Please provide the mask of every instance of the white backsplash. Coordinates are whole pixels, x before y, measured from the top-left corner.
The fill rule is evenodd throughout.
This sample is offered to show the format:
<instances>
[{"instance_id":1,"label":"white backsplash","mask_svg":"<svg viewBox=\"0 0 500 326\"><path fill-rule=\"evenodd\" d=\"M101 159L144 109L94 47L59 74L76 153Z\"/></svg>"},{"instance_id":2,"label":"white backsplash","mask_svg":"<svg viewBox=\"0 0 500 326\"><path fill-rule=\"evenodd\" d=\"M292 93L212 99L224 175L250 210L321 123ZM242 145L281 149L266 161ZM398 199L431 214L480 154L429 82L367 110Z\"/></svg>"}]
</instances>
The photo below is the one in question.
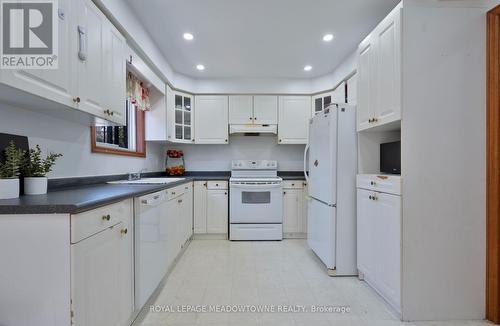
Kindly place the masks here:
<instances>
[{"instance_id":1,"label":"white backsplash","mask_svg":"<svg viewBox=\"0 0 500 326\"><path fill-rule=\"evenodd\" d=\"M305 145L278 145L276 136L267 135L259 136L239 136L230 136L229 145L213 145L171 144L165 145L165 150L170 149L179 149L184 151L186 169L189 171L229 171L231 160L277 160L281 171L303 171L303 156Z\"/></svg>"}]
</instances>

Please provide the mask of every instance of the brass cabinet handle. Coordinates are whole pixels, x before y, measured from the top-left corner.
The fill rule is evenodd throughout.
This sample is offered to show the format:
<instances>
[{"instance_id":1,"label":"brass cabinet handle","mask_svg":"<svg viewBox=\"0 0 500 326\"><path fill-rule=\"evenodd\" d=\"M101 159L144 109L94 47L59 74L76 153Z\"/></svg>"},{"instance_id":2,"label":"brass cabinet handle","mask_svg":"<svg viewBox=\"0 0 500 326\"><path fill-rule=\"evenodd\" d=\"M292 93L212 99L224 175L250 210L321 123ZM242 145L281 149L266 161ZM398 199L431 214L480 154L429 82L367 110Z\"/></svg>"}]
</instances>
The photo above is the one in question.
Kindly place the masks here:
<instances>
[{"instance_id":1,"label":"brass cabinet handle","mask_svg":"<svg viewBox=\"0 0 500 326\"><path fill-rule=\"evenodd\" d=\"M108 213L107 215L102 216L102 220L109 221L110 221L111 217Z\"/></svg>"},{"instance_id":2,"label":"brass cabinet handle","mask_svg":"<svg viewBox=\"0 0 500 326\"><path fill-rule=\"evenodd\" d=\"M279 139L279 142L282 142L282 139Z\"/></svg>"},{"instance_id":3,"label":"brass cabinet handle","mask_svg":"<svg viewBox=\"0 0 500 326\"><path fill-rule=\"evenodd\" d=\"M180 199L179 198L178 203L182 203L183 201L184 200Z\"/></svg>"},{"instance_id":4,"label":"brass cabinet handle","mask_svg":"<svg viewBox=\"0 0 500 326\"><path fill-rule=\"evenodd\" d=\"M226 144L228 141L228 139L225 139Z\"/></svg>"},{"instance_id":5,"label":"brass cabinet handle","mask_svg":"<svg viewBox=\"0 0 500 326\"><path fill-rule=\"evenodd\" d=\"M111 111L107 110L111 113L109 113L112 117L114 115L114 111Z\"/></svg>"},{"instance_id":6,"label":"brass cabinet handle","mask_svg":"<svg viewBox=\"0 0 500 326\"><path fill-rule=\"evenodd\" d=\"M126 228L125 228L121 230L121 234L124 235L126 235L128 233L128 229Z\"/></svg>"},{"instance_id":7,"label":"brass cabinet handle","mask_svg":"<svg viewBox=\"0 0 500 326\"><path fill-rule=\"evenodd\" d=\"M284 196L286 193L286 191L283 191Z\"/></svg>"},{"instance_id":8,"label":"brass cabinet handle","mask_svg":"<svg viewBox=\"0 0 500 326\"><path fill-rule=\"evenodd\" d=\"M229 193L225 192L224 194L227 195Z\"/></svg>"},{"instance_id":9,"label":"brass cabinet handle","mask_svg":"<svg viewBox=\"0 0 500 326\"><path fill-rule=\"evenodd\" d=\"M254 120L257 120L257 117L254 117Z\"/></svg>"},{"instance_id":10,"label":"brass cabinet handle","mask_svg":"<svg viewBox=\"0 0 500 326\"><path fill-rule=\"evenodd\" d=\"M293 184L292 182L291 186L295 186L294 182Z\"/></svg>"},{"instance_id":11,"label":"brass cabinet handle","mask_svg":"<svg viewBox=\"0 0 500 326\"><path fill-rule=\"evenodd\" d=\"M371 181L370 183L373 187L374 185L375 187L376 183L375 181Z\"/></svg>"},{"instance_id":12,"label":"brass cabinet handle","mask_svg":"<svg viewBox=\"0 0 500 326\"><path fill-rule=\"evenodd\" d=\"M80 103L81 100L80 97L75 97L74 99L73 97L73 102L78 103Z\"/></svg>"},{"instance_id":13,"label":"brass cabinet handle","mask_svg":"<svg viewBox=\"0 0 500 326\"><path fill-rule=\"evenodd\" d=\"M172 196L173 195L177 194L175 192L171 192Z\"/></svg>"},{"instance_id":14,"label":"brass cabinet handle","mask_svg":"<svg viewBox=\"0 0 500 326\"><path fill-rule=\"evenodd\" d=\"M249 120L253 120L252 116L251 118L250 116Z\"/></svg>"}]
</instances>

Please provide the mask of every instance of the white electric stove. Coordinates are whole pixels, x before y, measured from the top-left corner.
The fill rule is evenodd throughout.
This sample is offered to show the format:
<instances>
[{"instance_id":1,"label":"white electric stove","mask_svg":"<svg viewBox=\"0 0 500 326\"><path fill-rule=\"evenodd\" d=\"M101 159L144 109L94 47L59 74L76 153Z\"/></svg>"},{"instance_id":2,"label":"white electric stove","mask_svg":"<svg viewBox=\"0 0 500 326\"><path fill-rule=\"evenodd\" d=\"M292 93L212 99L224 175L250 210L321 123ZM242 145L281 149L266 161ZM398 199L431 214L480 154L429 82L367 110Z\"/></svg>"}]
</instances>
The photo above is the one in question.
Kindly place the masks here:
<instances>
[{"instance_id":1,"label":"white electric stove","mask_svg":"<svg viewBox=\"0 0 500 326\"><path fill-rule=\"evenodd\" d=\"M283 203L282 186L282 179L277 176L278 162L263 160L257 161L237 160L232 162L232 166L230 182L230 240L282 240Z\"/></svg>"}]
</instances>

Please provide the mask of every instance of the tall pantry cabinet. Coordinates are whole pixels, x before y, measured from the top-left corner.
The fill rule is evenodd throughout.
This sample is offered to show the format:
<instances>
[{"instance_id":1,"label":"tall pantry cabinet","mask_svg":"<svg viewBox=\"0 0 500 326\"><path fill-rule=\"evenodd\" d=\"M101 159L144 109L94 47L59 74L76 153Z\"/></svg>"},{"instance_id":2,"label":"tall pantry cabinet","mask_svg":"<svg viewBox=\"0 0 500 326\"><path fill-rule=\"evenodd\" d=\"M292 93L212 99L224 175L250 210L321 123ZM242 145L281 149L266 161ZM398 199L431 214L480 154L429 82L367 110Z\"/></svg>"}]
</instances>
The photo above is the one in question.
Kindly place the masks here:
<instances>
[{"instance_id":1,"label":"tall pantry cabinet","mask_svg":"<svg viewBox=\"0 0 500 326\"><path fill-rule=\"evenodd\" d=\"M360 178L373 182L358 187L358 268L368 283L389 302L405 321L422 320L483 319L485 315L486 235L484 195L486 158L484 129L486 124L484 112L485 102L486 12L491 9L491 2L465 0L460 2L432 0L402 0L359 45L357 53L358 68L357 73L357 123ZM379 187L395 176L380 173L380 143L401 140L401 190L396 193ZM470 270L463 266L474 266L474 277L470 277Z\"/></svg>"}]
</instances>

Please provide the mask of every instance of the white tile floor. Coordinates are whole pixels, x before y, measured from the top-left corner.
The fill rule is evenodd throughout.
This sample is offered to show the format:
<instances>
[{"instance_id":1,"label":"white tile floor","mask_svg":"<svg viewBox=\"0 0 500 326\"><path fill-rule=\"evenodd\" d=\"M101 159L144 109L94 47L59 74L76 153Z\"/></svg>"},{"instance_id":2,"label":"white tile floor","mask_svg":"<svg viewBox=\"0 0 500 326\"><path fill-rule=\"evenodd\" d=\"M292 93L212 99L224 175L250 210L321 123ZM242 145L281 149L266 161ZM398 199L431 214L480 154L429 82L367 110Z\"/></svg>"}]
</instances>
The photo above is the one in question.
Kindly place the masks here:
<instances>
[{"instance_id":1,"label":"white tile floor","mask_svg":"<svg viewBox=\"0 0 500 326\"><path fill-rule=\"evenodd\" d=\"M178 325L193 325L222 326L229 325L316 326L329 325L390 326L394 325L431 326L443 325L454 326L466 326L489 325L481 321L452 322L401 323L391 314L382 300L364 283L353 277L329 277L313 253L308 249L304 240L287 240L280 242L234 242L219 240L194 240L176 265L156 301L156 305L162 309L176 309L181 305L186 305L203 307L233 305L252 305L273 307L278 310L279 305L303 305L309 309L310 305L345 306L350 308L350 313L231 313L189 312L185 313L159 312L149 312L141 326Z\"/></svg>"}]
</instances>

